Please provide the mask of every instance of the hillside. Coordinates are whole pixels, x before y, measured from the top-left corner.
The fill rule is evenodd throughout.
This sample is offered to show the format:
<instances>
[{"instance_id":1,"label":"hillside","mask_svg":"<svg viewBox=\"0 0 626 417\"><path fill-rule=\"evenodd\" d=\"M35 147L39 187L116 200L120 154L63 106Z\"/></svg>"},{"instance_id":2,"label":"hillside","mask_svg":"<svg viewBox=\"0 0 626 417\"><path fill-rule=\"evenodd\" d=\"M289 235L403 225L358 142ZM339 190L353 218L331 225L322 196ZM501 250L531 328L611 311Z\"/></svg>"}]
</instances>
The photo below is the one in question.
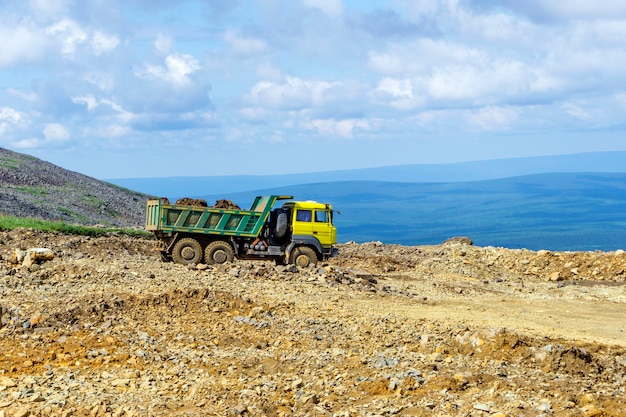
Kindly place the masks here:
<instances>
[{"instance_id":1,"label":"hillside","mask_svg":"<svg viewBox=\"0 0 626 417\"><path fill-rule=\"evenodd\" d=\"M64 169L45 161L26 155L0 148L0 214L90 225L100 224L108 226L127 227L141 227L144 223L146 194L136 192L74 172Z\"/></svg>"}]
</instances>

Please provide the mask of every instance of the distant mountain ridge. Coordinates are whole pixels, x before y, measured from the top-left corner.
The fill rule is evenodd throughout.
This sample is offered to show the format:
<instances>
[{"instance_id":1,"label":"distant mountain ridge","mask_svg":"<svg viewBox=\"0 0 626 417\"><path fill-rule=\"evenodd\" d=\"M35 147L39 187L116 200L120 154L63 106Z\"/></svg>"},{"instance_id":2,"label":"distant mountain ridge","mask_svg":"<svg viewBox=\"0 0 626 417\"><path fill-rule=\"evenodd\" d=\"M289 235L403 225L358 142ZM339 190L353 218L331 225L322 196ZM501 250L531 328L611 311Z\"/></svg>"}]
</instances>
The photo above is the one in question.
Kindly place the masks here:
<instances>
[{"instance_id":1,"label":"distant mountain ridge","mask_svg":"<svg viewBox=\"0 0 626 417\"><path fill-rule=\"evenodd\" d=\"M255 176L245 175L186 177L136 178L109 179L105 181L131 189L138 190L149 194L173 198L192 197L209 194L231 193L312 183L355 181L383 181L409 183L421 183L464 182L488 180L546 173L604 172L609 173L626 172L626 151L582 153L575 154L504 159L442 164L426 164L404 165L362 169L280 175L263 175Z\"/></svg>"}]
</instances>

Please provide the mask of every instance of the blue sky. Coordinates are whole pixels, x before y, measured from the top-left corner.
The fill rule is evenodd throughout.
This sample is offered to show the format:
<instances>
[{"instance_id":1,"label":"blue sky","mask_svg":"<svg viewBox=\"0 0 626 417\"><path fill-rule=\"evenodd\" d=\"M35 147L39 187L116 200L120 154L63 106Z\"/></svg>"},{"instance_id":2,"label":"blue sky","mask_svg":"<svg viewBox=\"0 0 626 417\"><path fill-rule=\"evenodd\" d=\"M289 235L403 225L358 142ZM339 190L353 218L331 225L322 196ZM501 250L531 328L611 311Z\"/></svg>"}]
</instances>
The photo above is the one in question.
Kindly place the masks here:
<instances>
[{"instance_id":1,"label":"blue sky","mask_svg":"<svg viewBox=\"0 0 626 417\"><path fill-rule=\"evenodd\" d=\"M98 178L300 173L408 164L439 163L626 149L626 2L619 0L500 0L240 0L82 0L0 0L0 146L47 160L62 167Z\"/></svg>"}]
</instances>

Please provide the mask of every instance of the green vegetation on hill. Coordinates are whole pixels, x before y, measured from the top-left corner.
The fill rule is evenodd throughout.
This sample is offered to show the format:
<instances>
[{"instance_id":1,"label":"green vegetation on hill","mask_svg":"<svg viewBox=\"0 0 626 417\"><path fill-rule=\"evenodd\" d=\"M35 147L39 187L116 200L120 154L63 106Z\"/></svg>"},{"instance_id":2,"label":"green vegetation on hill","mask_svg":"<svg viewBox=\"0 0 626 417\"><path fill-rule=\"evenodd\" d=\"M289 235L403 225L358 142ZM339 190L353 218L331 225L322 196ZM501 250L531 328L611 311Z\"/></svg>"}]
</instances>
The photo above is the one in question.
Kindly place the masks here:
<instances>
[{"instance_id":1,"label":"green vegetation on hill","mask_svg":"<svg viewBox=\"0 0 626 417\"><path fill-rule=\"evenodd\" d=\"M59 221L49 221L32 218L25 218L12 216L0 215L0 230L12 230L20 228L24 228L33 229L50 232L58 232L64 234L69 234L91 236L99 236L111 234L122 234L135 237L141 237L145 238L154 236L152 234L143 230L139 230L130 228L117 228L91 227L67 223Z\"/></svg>"}]
</instances>

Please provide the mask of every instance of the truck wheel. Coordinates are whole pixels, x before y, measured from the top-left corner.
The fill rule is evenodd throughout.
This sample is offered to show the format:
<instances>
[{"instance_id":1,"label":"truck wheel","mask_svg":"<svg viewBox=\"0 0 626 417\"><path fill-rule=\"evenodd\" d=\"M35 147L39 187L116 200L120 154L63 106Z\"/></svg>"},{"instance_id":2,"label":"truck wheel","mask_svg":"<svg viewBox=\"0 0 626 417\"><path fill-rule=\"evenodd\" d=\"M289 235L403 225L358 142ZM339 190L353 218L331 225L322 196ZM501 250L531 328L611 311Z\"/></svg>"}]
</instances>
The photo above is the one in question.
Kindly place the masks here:
<instances>
[{"instance_id":1,"label":"truck wheel","mask_svg":"<svg viewBox=\"0 0 626 417\"><path fill-rule=\"evenodd\" d=\"M192 264L196 264L200 262L202 258L202 248L199 242L192 238L183 238L176 243L173 249L172 256L173 260L178 263L186 265Z\"/></svg>"},{"instance_id":2,"label":"truck wheel","mask_svg":"<svg viewBox=\"0 0 626 417\"><path fill-rule=\"evenodd\" d=\"M205 251L205 260L208 264L212 265L217 264L223 264L232 261L234 257L234 253L231 245L226 242L222 241L214 241L208 245Z\"/></svg>"},{"instance_id":3,"label":"truck wheel","mask_svg":"<svg viewBox=\"0 0 626 417\"><path fill-rule=\"evenodd\" d=\"M312 265L316 265L318 259L317 258L316 253L313 249L303 246L296 249L293 253L292 258L291 256L292 263L299 267L304 268L308 267Z\"/></svg>"}]
</instances>

